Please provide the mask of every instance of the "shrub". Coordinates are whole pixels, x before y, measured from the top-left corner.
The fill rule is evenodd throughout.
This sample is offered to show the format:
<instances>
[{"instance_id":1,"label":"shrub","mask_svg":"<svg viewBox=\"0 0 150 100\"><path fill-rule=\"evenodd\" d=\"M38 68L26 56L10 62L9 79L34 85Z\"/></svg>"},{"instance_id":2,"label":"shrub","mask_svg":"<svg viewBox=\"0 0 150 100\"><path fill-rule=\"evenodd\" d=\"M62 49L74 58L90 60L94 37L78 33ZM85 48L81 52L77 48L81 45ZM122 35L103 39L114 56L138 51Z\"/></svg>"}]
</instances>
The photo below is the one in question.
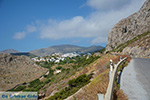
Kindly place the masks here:
<instances>
[{"instance_id":1,"label":"shrub","mask_svg":"<svg viewBox=\"0 0 150 100\"><path fill-rule=\"evenodd\" d=\"M91 74L87 76L88 75L84 74L82 75L81 75L78 77L69 81L68 82L69 87L67 87L59 92L55 94L49 98L47 99L50 100L62 100L73 94L79 90L80 88L89 83L91 76Z\"/></svg>"},{"instance_id":2,"label":"shrub","mask_svg":"<svg viewBox=\"0 0 150 100\"><path fill-rule=\"evenodd\" d=\"M23 85L27 84L28 83L24 82Z\"/></svg>"},{"instance_id":3,"label":"shrub","mask_svg":"<svg viewBox=\"0 0 150 100\"><path fill-rule=\"evenodd\" d=\"M11 90L12 91L20 91L25 89L27 87L25 86L19 86L15 89Z\"/></svg>"},{"instance_id":4,"label":"shrub","mask_svg":"<svg viewBox=\"0 0 150 100\"><path fill-rule=\"evenodd\" d=\"M61 68L63 67L59 66L55 68L58 70L63 69Z\"/></svg>"}]
</instances>

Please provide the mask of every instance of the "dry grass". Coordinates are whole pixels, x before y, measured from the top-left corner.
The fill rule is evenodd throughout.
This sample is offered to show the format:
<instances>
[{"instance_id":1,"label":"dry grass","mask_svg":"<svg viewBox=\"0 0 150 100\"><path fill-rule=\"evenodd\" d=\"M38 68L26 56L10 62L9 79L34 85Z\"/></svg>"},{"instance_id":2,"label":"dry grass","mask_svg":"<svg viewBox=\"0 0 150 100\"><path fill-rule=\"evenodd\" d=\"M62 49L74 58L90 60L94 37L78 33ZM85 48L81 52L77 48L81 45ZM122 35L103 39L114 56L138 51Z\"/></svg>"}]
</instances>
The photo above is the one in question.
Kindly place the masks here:
<instances>
[{"instance_id":1,"label":"dry grass","mask_svg":"<svg viewBox=\"0 0 150 100\"><path fill-rule=\"evenodd\" d=\"M107 70L109 68L110 60L111 58L115 64L116 63L119 61L119 56L112 55L106 54L108 55L104 55L102 56L97 60L86 67L86 71L84 68L80 73L82 73L86 72L86 74L90 74L91 72L96 71L96 75L97 74L96 76L103 72Z\"/></svg>"},{"instance_id":2,"label":"dry grass","mask_svg":"<svg viewBox=\"0 0 150 100\"><path fill-rule=\"evenodd\" d=\"M127 94L126 96L123 91L124 90L122 90L117 87L117 83L115 82L114 92L114 96L113 100L128 100ZM128 55L122 55L122 57L128 57L127 60L128 64L130 62L131 58L131 57L126 56ZM126 67L127 67L127 65L123 66Z\"/></svg>"},{"instance_id":3,"label":"dry grass","mask_svg":"<svg viewBox=\"0 0 150 100\"><path fill-rule=\"evenodd\" d=\"M109 80L108 79L109 75L108 77L109 69L109 62L111 58L115 64L116 63L120 60L120 56L112 55L106 54L108 55L104 55L100 58L82 70L81 69L80 74L83 73L88 73L94 71L95 73L94 72L94 77L92 81L88 85L81 89L71 97L70 97L66 100L97 100L97 95L98 93L103 94L107 93L106 92ZM120 99L121 97L125 98L126 97L123 93L123 92L116 90L115 94L116 93L117 93L116 96L119 100L129 100L127 99ZM122 55L122 57L127 57L126 55ZM130 58L127 59L130 60Z\"/></svg>"},{"instance_id":4,"label":"dry grass","mask_svg":"<svg viewBox=\"0 0 150 100\"><path fill-rule=\"evenodd\" d=\"M81 89L77 94L73 96L73 98L70 98L69 100L75 99L78 100L97 100L97 95L98 93L105 94L107 89L108 83L108 73L109 71L108 70L102 73L92 80L92 82L83 88L82 87L82 91Z\"/></svg>"},{"instance_id":5,"label":"dry grass","mask_svg":"<svg viewBox=\"0 0 150 100\"><path fill-rule=\"evenodd\" d=\"M124 90L119 89L121 90L118 90L116 94L117 98L117 100L128 100L127 94L126 96L123 91Z\"/></svg>"}]
</instances>

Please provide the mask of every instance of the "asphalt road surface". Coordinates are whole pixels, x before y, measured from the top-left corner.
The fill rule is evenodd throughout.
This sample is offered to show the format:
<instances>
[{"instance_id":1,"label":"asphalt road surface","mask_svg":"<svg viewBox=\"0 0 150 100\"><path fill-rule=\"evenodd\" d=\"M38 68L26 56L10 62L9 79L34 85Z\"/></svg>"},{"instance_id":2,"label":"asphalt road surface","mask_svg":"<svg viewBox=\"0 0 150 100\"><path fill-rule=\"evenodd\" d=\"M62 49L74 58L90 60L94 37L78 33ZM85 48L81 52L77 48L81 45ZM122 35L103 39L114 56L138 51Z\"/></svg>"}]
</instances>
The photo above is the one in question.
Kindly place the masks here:
<instances>
[{"instance_id":1,"label":"asphalt road surface","mask_svg":"<svg viewBox=\"0 0 150 100\"><path fill-rule=\"evenodd\" d=\"M133 58L132 59L129 64L126 68L124 68L121 78L121 84L120 88L124 91L124 93L128 96L129 100L150 100L150 59Z\"/></svg>"}]
</instances>

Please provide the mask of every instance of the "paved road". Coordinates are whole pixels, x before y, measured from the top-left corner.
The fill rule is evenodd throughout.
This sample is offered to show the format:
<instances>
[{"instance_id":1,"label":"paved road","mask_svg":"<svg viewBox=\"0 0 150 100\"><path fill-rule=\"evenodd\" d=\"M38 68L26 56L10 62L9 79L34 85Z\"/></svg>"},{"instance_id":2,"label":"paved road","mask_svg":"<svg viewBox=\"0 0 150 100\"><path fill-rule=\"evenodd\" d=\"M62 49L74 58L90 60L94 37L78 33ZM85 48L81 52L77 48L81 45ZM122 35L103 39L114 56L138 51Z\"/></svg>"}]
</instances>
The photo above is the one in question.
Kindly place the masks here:
<instances>
[{"instance_id":1,"label":"paved road","mask_svg":"<svg viewBox=\"0 0 150 100\"><path fill-rule=\"evenodd\" d=\"M129 64L123 71L121 78L121 87L120 87L124 92L124 93L128 95L129 100L150 100L150 59L133 58L132 58L131 62Z\"/></svg>"}]
</instances>

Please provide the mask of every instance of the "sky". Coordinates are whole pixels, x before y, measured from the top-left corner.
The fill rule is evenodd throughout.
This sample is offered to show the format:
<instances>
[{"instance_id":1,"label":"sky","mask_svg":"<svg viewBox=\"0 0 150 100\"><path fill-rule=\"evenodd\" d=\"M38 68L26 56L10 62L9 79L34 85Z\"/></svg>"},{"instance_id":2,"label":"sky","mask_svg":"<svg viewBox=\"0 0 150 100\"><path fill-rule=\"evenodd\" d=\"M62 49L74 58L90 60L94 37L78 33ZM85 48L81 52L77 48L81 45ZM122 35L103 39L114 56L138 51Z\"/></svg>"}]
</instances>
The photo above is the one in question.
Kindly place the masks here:
<instances>
[{"instance_id":1,"label":"sky","mask_svg":"<svg viewBox=\"0 0 150 100\"><path fill-rule=\"evenodd\" d=\"M87 47L87 46L96 45L106 46L107 42L107 37L109 32L114 25L120 20L127 17L132 14L138 11L143 4L145 0L0 0L0 51L7 49L14 49L19 51L26 52L37 49L51 46L56 45L69 44Z\"/></svg>"}]
</instances>

